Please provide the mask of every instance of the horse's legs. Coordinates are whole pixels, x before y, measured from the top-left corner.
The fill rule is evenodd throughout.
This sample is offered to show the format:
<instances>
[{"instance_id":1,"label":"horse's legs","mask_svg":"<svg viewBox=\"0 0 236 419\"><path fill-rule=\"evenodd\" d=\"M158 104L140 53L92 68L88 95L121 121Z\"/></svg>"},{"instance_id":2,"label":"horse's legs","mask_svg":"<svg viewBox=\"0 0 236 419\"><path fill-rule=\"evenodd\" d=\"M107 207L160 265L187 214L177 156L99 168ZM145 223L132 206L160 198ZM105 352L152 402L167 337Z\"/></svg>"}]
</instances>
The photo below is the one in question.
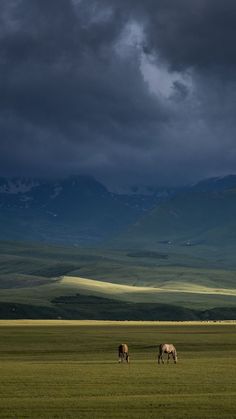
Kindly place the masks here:
<instances>
[{"instance_id":1,"label":"horse's legs","mask_svg":"<svg viewBox=\"0 0 236 419\"><path fill-rule=\"evenodd\" d=\"M159 365L162 361L162 364L164 364L163 354L163 350L162 352L161 348L158 356L158 363Z\"/></svg>"},{"instance_id":2,"label":"horse's legs","mask_svg":"<svg viewBox=\"0 0 236 419\"><path fill-rule=\"evenodd\" d=\"M118 361L119 363L123 363L124 361L124 353L120 352L119 353L119 357Z\"/></svg>"},{"instance_id":3,"label":"horse's legs","mask_svg":"<svg viewBox=\"0 0 236 419\"><path fill-rule=\"evenodd\" d=\"M158 357L158 363L159 365L162 361L162 364L164 364L164 356L163 356L166 352L167 356L167 363L169 363L171 356L172 356L175 363L177 363L177 355L176 351L171 352L169 353L166 351L164 352L160 350Z\"/></svg>"},{"instance_id":4,"label":"horse's legs","mask_svg":"<svg viewBox=\"0 0 236 419\"><path fill-rule=\"evenodd\" d=\"M163 353L159 353L158 358L158 364L162 363L160 362L164 363L163 357Z\"/></svg>"}]
</instances>

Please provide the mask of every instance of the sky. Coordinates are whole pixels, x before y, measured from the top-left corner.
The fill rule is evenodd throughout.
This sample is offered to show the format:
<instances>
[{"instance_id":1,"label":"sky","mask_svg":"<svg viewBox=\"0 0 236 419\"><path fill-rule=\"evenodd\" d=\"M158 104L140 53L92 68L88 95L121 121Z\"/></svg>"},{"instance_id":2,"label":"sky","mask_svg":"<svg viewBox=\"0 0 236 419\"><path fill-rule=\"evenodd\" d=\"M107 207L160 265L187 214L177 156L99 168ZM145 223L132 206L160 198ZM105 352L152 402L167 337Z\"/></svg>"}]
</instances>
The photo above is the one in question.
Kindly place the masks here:
<instances>
[{"instance_id":1,"label":"sky","mask_svg":"<svg viewBox=\"0 0 236 419\"><path fill-rule=\"evenodd\" d=\"M0 176L43 176L62 177L72 174L82 173L94 176L112 189L119 185L136 185L141 184L165 186L184 185L210 176L222 176L236 171L236 0L228 0L10 0L1 0L0 7Z\"/></svg>"}]
</instances>

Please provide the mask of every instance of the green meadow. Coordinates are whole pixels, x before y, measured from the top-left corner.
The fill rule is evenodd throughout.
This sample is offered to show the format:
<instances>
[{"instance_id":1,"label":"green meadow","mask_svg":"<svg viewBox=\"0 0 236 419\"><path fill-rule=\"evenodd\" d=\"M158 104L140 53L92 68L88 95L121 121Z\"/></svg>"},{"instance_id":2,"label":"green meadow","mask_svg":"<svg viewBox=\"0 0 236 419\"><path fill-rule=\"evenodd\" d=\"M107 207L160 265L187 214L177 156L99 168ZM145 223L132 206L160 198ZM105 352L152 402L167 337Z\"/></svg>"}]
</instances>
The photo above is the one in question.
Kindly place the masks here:
<instances>
[{"instance_id":1,"label":"green meadow","mask_svg":"<svg viewBox=\"0 0 236 419\"><path fill-rule=\"evenodd\" d=\"M236 324L232 322L221 323L137 322L25 321L2 321L0 323L0 418L7 418L132 418L236 418ZM178 361L176 365L172 363L161 365L157 365L157 346L163 342L174 343L178 352ZM130 353L131 364L117 364L117 346L123 342L128 342Z\"/></svg>"},{"instance_id":2,"label":"green meadow","mask_svg":"<svg viewBox=\"0 0 236 419\"><path fill-rule=\"evenodd\" d=\"M167 248L163 245L149 250L118 249L65 247L22 243L0 242L0 318L46 318L120 320L163 320L236 319L235 260L228 263L226 254L219 255L216 249L206 249L201 252L199 248ZM165 315L161 304L166 306Z\"/></svg>"}]
</instances>

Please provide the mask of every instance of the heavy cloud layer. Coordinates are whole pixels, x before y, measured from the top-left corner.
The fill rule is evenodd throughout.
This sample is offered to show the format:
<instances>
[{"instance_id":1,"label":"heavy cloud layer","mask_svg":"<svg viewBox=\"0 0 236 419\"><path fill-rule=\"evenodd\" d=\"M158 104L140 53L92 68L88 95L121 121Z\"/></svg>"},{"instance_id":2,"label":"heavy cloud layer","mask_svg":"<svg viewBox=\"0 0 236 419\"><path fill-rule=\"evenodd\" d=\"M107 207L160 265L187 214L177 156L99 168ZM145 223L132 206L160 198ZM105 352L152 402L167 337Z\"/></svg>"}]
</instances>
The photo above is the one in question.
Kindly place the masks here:
<instances>
[{"instance_id":1,"label":"heavy cloud layer","mask_svg":"<svg viewBox=\"0 0 236 419\"><path fill-rule=\"evenodd\" d=\"M225 174L236 171L236 124L235 120L236 104L236 56L233 48L236 38L236 4L234 0L177 0L38 0L2 0L0 7L0 166L2 175L46 175L61 176L73 173L90 173L112 186L121 183L177 184L186 183L208 176Z\"/></svg>"}]
</instances>

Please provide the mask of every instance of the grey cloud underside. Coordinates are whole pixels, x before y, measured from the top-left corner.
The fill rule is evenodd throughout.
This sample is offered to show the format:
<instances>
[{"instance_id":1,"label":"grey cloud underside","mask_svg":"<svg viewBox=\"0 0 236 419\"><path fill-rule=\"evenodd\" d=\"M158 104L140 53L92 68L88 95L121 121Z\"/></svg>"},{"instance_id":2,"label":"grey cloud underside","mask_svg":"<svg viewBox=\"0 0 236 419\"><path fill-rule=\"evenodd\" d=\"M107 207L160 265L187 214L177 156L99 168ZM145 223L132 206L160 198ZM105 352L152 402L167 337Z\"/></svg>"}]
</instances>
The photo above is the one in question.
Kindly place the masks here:
<instances>
[{"instance_id":1,"label":"grey cloud underside","mask_svg":"<svg viewBox=\"0 0 236 419\"><path fill-rule=\"evenodd\" d=\"M2 174L61 175L78 172L88 172L111 184L128 182L135 183L177 184L195 180L208 175L223 174L236 171L235 120L236 103L235 74L236 57L233 46L236 40L236 3L232 0L202 0L197 2L192 0L148 0L144 1L134 0L76 0L16 0L11 2L3 0L0 6L0 165ZM138 28L138 35L131 31ZM151 64L153 73L148 72ZM162 68L162 76L157 72Z\"/></svg>"},{"instance_id":2,"label":"grey cloud underside","mask_svg":"<svg viewBox=\"0 0 236 419\"><path fill-rule=\"evenodd\" d=\"M229 0L225 1L219 0L180 0L176 1L172 0L147 0L144 2L141 0L122 0L118 2L117 0L106 0L101 3L108 5L112 3L115 9L123 8L128 10L129 16L133 16L144 25L147 37L147 41L144 45L146 51L160 54L168 63L172 69L178 69L182 70L192 66L202 70L206 70L210 68L221 70L221 67L230 71L232 66L236 65L236 58L233 41L235 41L236 35L236 5L234 0Z\"/></svg>"}]
</instances>

